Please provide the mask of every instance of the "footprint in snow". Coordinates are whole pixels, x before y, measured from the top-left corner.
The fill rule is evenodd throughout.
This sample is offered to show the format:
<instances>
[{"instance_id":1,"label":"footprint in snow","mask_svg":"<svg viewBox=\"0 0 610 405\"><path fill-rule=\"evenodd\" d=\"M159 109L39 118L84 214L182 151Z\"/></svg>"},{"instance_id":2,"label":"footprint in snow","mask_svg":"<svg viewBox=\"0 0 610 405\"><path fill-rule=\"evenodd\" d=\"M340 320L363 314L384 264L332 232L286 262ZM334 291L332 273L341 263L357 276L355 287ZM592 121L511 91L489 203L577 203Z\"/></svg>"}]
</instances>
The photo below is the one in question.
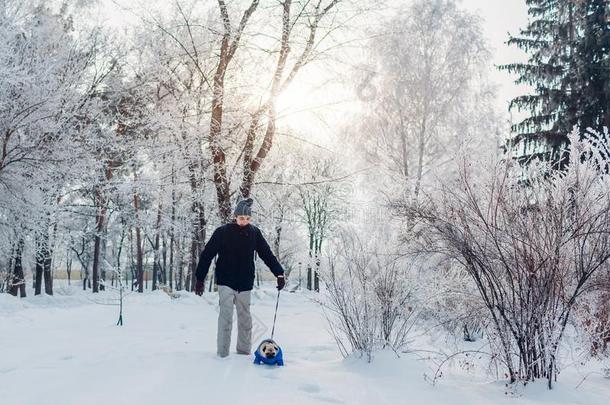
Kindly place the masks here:
<instances>
[{"instance_id":1,"label":"footprint in snow","mask_svg":"<svg viewBox=\"0 0 610 405\"><path fill-rule=\"evenodd\" d=\"M321 391L320 386L319 386L316 384L303 384L299 386L299 389L302 391L310 393L317 393Z\"/></svg>"},{"instance_id":2,"label":"footprint in snow","mask_svg":"<svg viewBox=\"0 0 610 405\"><path fill-rule=\"evenodd\" d=\"M314 398L320 401L325 402L338 404L342 404L345 403L344 401L337 399L329 397L318 396L314 397Z\"/></svg>"}]
</instances>

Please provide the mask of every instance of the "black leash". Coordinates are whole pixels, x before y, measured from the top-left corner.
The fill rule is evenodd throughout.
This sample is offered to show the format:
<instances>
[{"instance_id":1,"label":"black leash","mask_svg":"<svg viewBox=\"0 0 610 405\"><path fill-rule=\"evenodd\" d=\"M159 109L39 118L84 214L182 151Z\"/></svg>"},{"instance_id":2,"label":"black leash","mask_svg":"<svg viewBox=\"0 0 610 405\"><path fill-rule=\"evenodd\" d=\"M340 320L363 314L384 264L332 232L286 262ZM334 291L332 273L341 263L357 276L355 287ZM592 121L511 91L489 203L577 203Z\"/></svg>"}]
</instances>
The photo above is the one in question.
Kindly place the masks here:
<instances>
[{"instance_id":1,"label":"black leash","mask_svg":"<svg viewBox=\"0 0 610 405\"><path fill-rule=\"evenodd\" d=\"M271 340L273 340L275 326L277 313L279 302L280 290L278 290L278 292L275 309L273 324L271 336Z\"/></svg>"}]
</instances>

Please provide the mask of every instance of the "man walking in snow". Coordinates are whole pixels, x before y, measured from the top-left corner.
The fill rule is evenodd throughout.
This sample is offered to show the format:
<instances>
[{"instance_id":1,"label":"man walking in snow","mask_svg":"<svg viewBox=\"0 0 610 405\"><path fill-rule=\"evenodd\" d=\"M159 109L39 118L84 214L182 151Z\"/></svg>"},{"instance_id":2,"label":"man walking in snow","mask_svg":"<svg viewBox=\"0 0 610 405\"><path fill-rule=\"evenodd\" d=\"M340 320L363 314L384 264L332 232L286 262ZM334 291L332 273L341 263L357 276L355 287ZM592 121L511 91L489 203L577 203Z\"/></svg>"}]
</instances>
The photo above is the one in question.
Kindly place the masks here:
<instances>
[{"instance_id":1,"label":"man walking in snow","mask_svg":"<svg viewBox=\"0 0 610 405\"><path fill-rule=\"evenodd\" d=\"M237 308L238 334L236 349L238 354L251 354L252 320L250 310L250 298L255 278L254 255L255 250L277 279L277 289L281 290L285 286L284 271L259 229L250 223L252 199L248 198L239 202L234 211L234 221L219 227L215 230L200 256L196 272L196 294L202 295L204 288L204 281L213 258L218 255L215 271L215 277L218 287L220 308L219 312L217 336L217 354L221 357L226 357L229 353L233 315L233 306Z\"/></svg>"}]
</instances>

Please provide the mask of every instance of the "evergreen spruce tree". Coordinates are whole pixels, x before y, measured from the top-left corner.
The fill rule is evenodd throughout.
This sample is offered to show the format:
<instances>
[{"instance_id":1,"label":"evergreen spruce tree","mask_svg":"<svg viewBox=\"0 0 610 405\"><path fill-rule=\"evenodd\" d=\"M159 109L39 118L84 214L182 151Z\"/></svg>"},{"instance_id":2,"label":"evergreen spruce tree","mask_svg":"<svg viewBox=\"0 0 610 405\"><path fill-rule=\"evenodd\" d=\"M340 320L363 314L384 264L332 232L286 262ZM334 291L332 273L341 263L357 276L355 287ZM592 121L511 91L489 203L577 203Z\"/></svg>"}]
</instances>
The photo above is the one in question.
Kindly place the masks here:
<instances>
[{"instance_id":1,"label":"evergreen spruce tree","mask_svg":"<svg viewBox=\"0 0 610 405\"><path fill-rule=\"evenodd\" d=\"M526 0L530 20L527 27L520 31L519 36L510 37L508 44L517 46L529 55L527 63L517 63L500 66L503 70L519 75L515 83L531 85L533 93L517 97L512 100L509 108L528 112L530 116L513 126L514 136L510 139L513 145L523 143L526 153L519 158L526 162L534 158L550 159L555 162L565 163L560 149L567 143L567 135L576 124L583 129L590 127L600 132L610 124L609 110L610 94L610 71L608 57L610 46L609 6L610 0Z\"/></svg>"},{"instance_id":2,"label":"evergreen spruce tree","mask_svg":"<svg viewBox=\"0 0 610 405\"><path fill-rule=\"evenodd\" d=\"M576 80L574 76L574 45L575 28L574 7L571 0L526 0L530 18L527 28L520 30L519 36L511 36L507 43L518 47L526 52L529 56L527 63L516 63L500 66L504 70L518 75L517 84L526 84L532 87L533 93L517 97L511 101L509 108L529 112L530 116L514 125L512 129L515 135L511 140L515 145L523 141L531 152L525 157L529 159L535 157L555 160L559 159L559 151L567 139L566 136L574 122L576 113L573 106L574 86Z\"/></svg>"},{"instance_id":3,"label":"evergreen spruce tree","mask_svg":"<svg viewBox=\"0 0 610 405\"><path fill-rule=\"evenodd\" d=\"M579 30L581 34L577 44L577 52L576 56L578 61L576 72L578 80L578 95L576 108L578 112L578 123L582 129L592 128L599 132L603 132L603 127L610 128L610 0L589 0L579 2L577 13L581 22Z\"/></svg>"}]
</instances>

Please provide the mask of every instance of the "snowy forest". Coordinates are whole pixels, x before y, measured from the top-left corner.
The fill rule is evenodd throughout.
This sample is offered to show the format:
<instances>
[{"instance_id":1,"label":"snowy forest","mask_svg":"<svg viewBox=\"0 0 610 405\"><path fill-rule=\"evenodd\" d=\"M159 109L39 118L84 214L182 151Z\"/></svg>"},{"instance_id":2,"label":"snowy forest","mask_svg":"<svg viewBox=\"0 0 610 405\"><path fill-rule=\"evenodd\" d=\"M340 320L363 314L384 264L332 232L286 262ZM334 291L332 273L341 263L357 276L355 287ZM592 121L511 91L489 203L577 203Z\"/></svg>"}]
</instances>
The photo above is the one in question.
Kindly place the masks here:
<instances>
[{"instance_id":1,"label":"snowy forest","mask_svg":"<svg viewBox=\"0 0 610 405\"><path fill-rule=\"evenodd\" d=\"M299 404L344 403L606 404L610 395L610 0L131 0L0 0L0 348L0 404L147 403L262 403L283 400ZM204 294L196 294L198 264L215 228L233 222L238 202L252 198L252 223L259 228L285 273L286 288L277 290L267 262L256 255L252 294L252 345L271 334L282 347L286 367L254 366L250 357L215 358L219 294L214 261L204 281Z\"/></svg>"}]
</instances>

